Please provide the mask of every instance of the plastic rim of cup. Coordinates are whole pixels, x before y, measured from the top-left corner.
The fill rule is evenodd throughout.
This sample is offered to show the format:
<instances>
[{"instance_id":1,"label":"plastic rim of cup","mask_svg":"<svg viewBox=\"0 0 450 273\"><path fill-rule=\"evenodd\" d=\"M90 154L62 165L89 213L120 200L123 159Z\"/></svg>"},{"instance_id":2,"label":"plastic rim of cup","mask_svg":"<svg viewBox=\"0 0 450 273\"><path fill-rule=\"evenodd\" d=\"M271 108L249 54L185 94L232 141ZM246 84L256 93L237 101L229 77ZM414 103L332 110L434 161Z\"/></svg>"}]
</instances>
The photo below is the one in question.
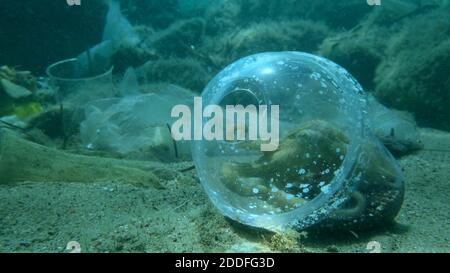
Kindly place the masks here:
<instances>
[{"instance_id":1,"label":"plastic rim of cup","mask_svg":"<svg viewBox=\"0 0 450 273\"><path fill-rule=\"evenodd\" d=\"M52 64L46 68L46 73L50 78L61 81L69 81L67 82L74 81L72 82L81 81L86 81L99 79L104 77L112 73L114 67L112 66L104 72L100 74L88 77L73 78L63 77L56 75L53 70L63 65L67 65L67 64L76 62L77 60L76 58L72 58L70 59L62 60Z\"/></svg>"}]
</instances>

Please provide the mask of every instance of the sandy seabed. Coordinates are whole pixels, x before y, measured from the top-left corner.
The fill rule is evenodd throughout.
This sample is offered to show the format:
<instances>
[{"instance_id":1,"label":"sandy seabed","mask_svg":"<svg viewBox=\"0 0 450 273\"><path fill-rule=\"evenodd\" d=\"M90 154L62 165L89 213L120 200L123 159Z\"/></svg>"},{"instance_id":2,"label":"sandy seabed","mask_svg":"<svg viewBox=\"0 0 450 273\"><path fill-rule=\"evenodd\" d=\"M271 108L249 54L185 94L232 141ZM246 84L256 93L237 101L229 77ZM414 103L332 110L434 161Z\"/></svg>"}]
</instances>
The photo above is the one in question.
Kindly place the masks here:
<instances>
[{"instance_id":1,"label":"sandy seabed","mask_svg":"<svg viewBox=\"0 0 450 273\"><path fill-rule=\"evenodd\" d=\"M305 233L272 236L243 229L224 218L212 205L203 191L194 171L181 173L177 171L190 166L190 162L172 164L167 168L173 170L172 175L167 175L162 190L113 181L96 183L34 182L0 185L0 252L70 252L66 248L69 242L78 242L82 252L284 252L368 252L367 244L372 241L379 242L382 252L448 252L450 244L449 214L450 203L448 197L450 190L450 133L429 129L420 129L426 149L403 157L399 160L406 178L406 191L404 204L397 218L397 226L361 234L356 233L309 236Z\"/></svg>"}]
</instances>

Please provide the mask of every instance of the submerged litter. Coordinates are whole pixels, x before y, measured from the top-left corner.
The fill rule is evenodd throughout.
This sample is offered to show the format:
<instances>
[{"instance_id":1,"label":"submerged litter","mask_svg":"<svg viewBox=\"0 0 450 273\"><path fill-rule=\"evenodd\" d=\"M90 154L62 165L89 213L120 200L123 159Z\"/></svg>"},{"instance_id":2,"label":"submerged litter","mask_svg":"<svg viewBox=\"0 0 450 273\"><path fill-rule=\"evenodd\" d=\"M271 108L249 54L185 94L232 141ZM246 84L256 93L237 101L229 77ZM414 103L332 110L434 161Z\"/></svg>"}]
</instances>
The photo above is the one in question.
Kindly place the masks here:
<instances>
[{"instance_id":1,"label":"submerged litter","mask_svg":"<svg viewBox=\"0 0 450 273\"><path fill-rule=\"evenodd\" d=\"M85 147L89 149L101 150L130 156L134 158L145 159L157 159L165 161L171 161L183 158L189 158L190 154L188 144L184 142L173 142L169 128L173 121L170 116L171 108L178 104L191 105L195 94L187 90L174 85L170 85L157 93L141 94L133 70L128 70L123 80L119 85L119 92L123 94L121 98L111 98L92 101L85 108L85 120L81 123L80 130L81 138Z\"/></svg>"},{"instance_id":2,"label":"submerged litter","mask_svg":"<svg viewBox=\"0 0 450 273\"><path fill-rule=\"evenodd\" d=\"M217 141L197 141L193 147L193 156L201 183L216 207L226 216L244 224L275 231L282 231L293 227L301 229L317 224L334 227L343 226L357 229L380 224L393 219L399 210L403 200L403 179L400 169L392 156L373 134L374 124L370 118L367 97L359 84L345 69L326 59L301 52L272 52L258 54L243 58L225 68L208 85L202 94L203 104L226 105L233 101L246 106L254 103L280 106L280 126L281 138L278 150L271 152L262 152L256 149L258 142L247 140L235 142Z\"/></svg>"}]
</instances>

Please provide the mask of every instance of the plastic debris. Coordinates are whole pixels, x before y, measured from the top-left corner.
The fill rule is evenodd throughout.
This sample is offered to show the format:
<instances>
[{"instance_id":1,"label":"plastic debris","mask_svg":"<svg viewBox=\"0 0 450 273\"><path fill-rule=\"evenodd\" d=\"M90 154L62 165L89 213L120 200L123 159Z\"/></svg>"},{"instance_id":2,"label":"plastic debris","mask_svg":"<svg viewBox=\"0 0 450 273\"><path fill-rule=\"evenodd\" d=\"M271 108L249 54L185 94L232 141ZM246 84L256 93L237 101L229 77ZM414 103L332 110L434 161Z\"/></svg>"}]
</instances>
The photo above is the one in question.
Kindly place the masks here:
<instances>
[{"instance_id":1,"label":"plastic debris","mask_svg":"<svg viewBox=\"0 0 450 273\"><path fill-rule=\"evenodd\" d=\"M141 94L133 70L129 68L123 80L119 85L120 93L125 96L121 98L112 98L93 101L87 104L85 111L85 119L81 124L80 131L82 141L86 148L107 151L127 155L134 155L133 157L171 161L190 155L187 143L174 143L171 136L170 127L173 121L170 115L173 106L179 104L192 105L194 94L186 89L172 85L157 93Z\"/></svg>"},{"instance_id":2,"label":"plastic debris","mask_svg":"<svg viewBox=\"0 0 450 273\"><path fill-rule=\"evenodd\" d=\"M276 231L284 231L290 228L304 229L313 225L336 228L341 227L359 229L384 223L393 219L398 212L403 200L404 185L401 171L394 158L371 132L373 126L365 93L359 83L342 67L324 58L300 52L268 52L245 57L223 69L207 86L202 95L204 105L275 105L279 105L280 143L277 151L260 151L258 141L247 139L239 141L196 141L193 147L193 156L201 183L215 206L226 216L246 225ZM238 125L245 128L245 124Z\"/></svg>"}]
</instances>

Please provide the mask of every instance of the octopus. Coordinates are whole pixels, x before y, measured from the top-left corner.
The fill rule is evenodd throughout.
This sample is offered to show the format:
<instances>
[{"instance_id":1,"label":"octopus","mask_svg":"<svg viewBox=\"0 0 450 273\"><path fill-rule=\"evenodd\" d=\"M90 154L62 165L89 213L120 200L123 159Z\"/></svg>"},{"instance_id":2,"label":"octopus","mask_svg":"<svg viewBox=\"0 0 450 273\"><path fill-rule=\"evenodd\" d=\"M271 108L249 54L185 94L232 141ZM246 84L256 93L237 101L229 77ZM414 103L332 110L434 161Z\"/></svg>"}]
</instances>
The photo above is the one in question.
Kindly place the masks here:
<instances>
[{"instance_id":1,"label":"octopus","mask_svg":"<svg viewBox=\"0 0 450 273\"><path fill-rule=\"evenodd\" d=\"M286 211L299 206L312 199L326 189L340 167L346 153L349 140L342 132L331 124L321 120L315 120L306 123L295 129L280 141L279 149L272 152L264 152L255 162L244 163L231 162L223 165L222 170L226 187L230 190L242 196L254 196L279 210ZM251 145L258 147L256 142L243 145Z\"/></svg>"}]
</instances>

